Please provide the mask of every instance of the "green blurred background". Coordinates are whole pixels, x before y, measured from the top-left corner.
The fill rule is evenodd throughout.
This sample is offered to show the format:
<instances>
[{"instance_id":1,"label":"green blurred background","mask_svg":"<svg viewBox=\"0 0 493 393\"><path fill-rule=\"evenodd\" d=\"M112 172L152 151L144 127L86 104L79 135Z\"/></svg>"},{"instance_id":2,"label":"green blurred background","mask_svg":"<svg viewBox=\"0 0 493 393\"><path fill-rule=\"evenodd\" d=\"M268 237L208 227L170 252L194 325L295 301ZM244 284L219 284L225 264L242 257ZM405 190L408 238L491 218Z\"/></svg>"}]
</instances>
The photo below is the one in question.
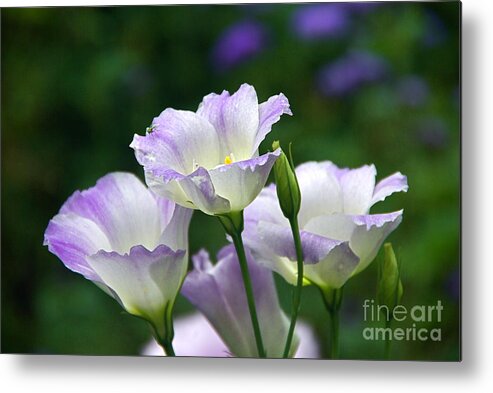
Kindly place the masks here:
<instances>
[{"instance_id":1,"label":"green blurred background","mask_svg":"<svg viewBox=\"0 0 493 393\"><path fill-rule=\"evenodd\" d=\"M44 229L72 191L89 187L107 172L125 170L143 176L129 146L134 133L141 133L165 107L195 110L202 97L210 92L235 91L243 81L255 85L261 102L281 91L289 98L294 117L283 117L260 148L266 152L274 138L293 143L295 161L330 160L343 167L375 163L379 179L399 170L408 176L409 193L396 194L374 207L372 213L405 209L403 224L390 237L402 263L404 291L404 305L435 304L439 298L444 306L441 342L404 341L393 344L393 359L457 360L460 355L460 50L460 3L389 3L328 10L322 21L298 4L270 5L5 9L1 11L2 54L1 257L2 352L72 354L135 355L149 338L149 331L143 322L123 314L118 304L88 281L66 269L42 244ZM345 289L341 334L341 357L356 359L381 358L384 344L363 340L363 299L375 297L377 268L376 263L348 283ZM331 92L320 75L355 51L378 58L378 72L348 81L345 92ZM226 241L218 221L196 212L191 223L190 244L192 253L205 246L214 254ZM313 324L324 351L328 350L328 319L316 289L309 287L304 292L300 317ZM283 308L290 310L290 286L276 277ZM175 313L191 312L192 306L180 296ZM356 65L356 73L365 74L366 68ZM343 83L335 73L331 83Z\"/></svg>"}]
</instances>

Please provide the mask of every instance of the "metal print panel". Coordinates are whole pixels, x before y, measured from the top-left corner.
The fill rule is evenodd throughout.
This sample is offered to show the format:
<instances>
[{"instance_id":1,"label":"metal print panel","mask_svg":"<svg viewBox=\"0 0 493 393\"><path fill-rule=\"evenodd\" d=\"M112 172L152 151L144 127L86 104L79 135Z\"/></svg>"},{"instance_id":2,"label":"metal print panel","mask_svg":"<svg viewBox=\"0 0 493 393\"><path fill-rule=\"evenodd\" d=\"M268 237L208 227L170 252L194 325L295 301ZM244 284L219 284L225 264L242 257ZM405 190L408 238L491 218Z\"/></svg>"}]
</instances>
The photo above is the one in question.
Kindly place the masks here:
<instances>
[{"instance_id":1,"label":"metal print panel","mask_svg":"<svg viewBox=\"0 0 493 393\"><path fill-rule=\"evenodd\" d=\"M2 9L2 353L48 354L456 361L460 360L460 2L389 2L61 8Z\"/></svg>"}]
</instances>

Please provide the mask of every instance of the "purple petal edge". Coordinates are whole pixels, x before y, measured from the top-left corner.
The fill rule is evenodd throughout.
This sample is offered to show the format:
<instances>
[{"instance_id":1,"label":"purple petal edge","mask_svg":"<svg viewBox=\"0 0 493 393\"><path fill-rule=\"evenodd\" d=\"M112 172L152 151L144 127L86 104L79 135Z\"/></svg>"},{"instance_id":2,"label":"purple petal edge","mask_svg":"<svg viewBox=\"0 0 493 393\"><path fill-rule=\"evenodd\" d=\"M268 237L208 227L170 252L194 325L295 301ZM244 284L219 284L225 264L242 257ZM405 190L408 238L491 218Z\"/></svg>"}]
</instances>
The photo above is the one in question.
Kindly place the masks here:
<instances>
[{"instance_id":1,"label":"purple petal edge","mask_svg":"<svg viewBox=\"0 0 493 393\"><path fill-rule=\"evenodd\" d=\"M140 258L139 257L145 258L151 256L159 255L164 256L173 256L176 258L181 258L185 256L186 252L185 250L178 250L174 251L169 247L163 244L157 246L154 250L150 250L145 247L141 245L136 245L130 248L129 252L122 254L115 251L110 251L100 250L92 255L99 256L104 256L109 258L118 256L122 257Z\"/></svg>"}]
</instances>

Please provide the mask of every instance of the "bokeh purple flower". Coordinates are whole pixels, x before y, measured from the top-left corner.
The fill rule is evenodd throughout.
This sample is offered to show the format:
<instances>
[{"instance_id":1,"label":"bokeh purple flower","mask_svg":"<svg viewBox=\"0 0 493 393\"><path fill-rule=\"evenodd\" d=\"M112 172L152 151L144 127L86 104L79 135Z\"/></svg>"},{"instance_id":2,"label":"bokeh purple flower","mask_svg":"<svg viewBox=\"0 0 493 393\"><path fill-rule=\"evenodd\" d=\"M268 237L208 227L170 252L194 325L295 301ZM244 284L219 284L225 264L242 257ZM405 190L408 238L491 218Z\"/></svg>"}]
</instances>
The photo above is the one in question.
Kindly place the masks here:
<instances>
[{"instance_id":1,"label":"bokeh purple flower","mask_svg":"<svg viewBox=\"0 0 493 393\"><path fill-rule=\"evenodd\" d=\"M192 211L176 205L172 202L156 196L134 175L127 173L111 173L98 180L95 186L82 192L76 191L64 204L57 215L50 221L45 233L44 243L52 253L59 257L66 267L92 281L120 303L127 312L145 319L152 323L158 334L164 334L165 310L173 305L187 271L188 247L188 229Z\"/></svg>"},{"instance_id":2,"label":"bokeh purple flower","mask_svg":"<svg viewBox=\"0 0 493 393\"><path fill-rule=\"evenodd\" d=\"M351 22L349 13L342 3L322 4L312 4L300 5L296 10L293 16L292 26L294 31L298 37L304 40L316 40L324 38L333 38L340 37L347 33L350 27Z\"/></svg>"},{"instance_id":3,"label":"bokeh purple flower","mask_svg":"<svg viewBox=\"0 0 493 393\"><path fill-rule=\"evenodd\" d=\"M254 57L263 51L267 45L268 39L268 33L266 28L260 23L253 20L244 20L236 23L225 30L218 39L214 46L211 54L214 67L218 71L226 71Z\"/></svg>"},{"instance_id":4,"label":"bokeh purple flower","mask_svg":"<svg viewBox=\"0 0 493 393\"><path fill-rule=\"evenodd\" d=\"M445 282L445 288L446 292L453 301L459 302L461 297L461 280L460 269L454 269L453 271L446 275Z\"/></svg>"},{"instance_id":5,"label":"bokeh purple flower","mask_svg":"<svg viewBox=\"0 0 493 393\"><path fill-rule=\"evenodd\" d=\"M183 285L182 294L198 309L203 313L221 337L233 355L241 357L256 357L258 353L245 293L243 289L243 280L237 255L232 245L228 245L220 250L217 257L218 263L213 265L207 252L202 250L192 258L194 268L187 276ZM248 249L246 253L260 328L267 357L271 358L282 357L288 331L288 319L281 309L271 271L255 263ZM291 350L291 354L295 353L299 342L295 337Z\"/></svg>"},{"instance_id":6,"label":"bokeh purple flower","mask_svg":"<svg viewBox=\"0 0 493 393\"><path fill-rule=\"evenodd\" d=\"M431 150L440 150L444 148L449 141L449 131L444 121L440 118L435 117L431 117L422 120L418 122L417 131L417 136L419 141L427 148Z\"/></svg>"},{"instance_id":7,"label":"bokeh purple flower","mask_svg":"<svg viewBox=\"0 0 493 393\"><path fill-rule=\"evenodd\" d=\"M425 105L429 97L429 87L424 79L416 75L410 75L403 78L398 82L397 87L397 91L400 102L410 107L417 107Z\"/></svg>"},{"instance_id":8,"label":"bokeh purple flower","mask_svg":"<svg viewBox=\"0 0 493 393\"><path fill-rule=\"evenodd\" d=\"M307 162L297 167L296 171L301 193L301 207L298 217L305 264L304 269L305 284L314 284L323 289L338 289L351 277L365 269L373 260L386 237L400 224L402 217L402 210L384 214L370 214L369 210L376 203L383 200L395 192L408 191L407 178L398 172L382 180L375 185L376 170L373 165L366 165L357 169L339 168L331 162ZM289 222L281 213L274 184L263 189L258 198L245 210L245 244L252 249L256 261L283 276L290 284L295 285L297 274L296 257Z\"/></svg>"},{"instance_id":9,"label":"bokeh purple flower","mask_svg":"<svg viewBox=\"0 0 493 393\"><path fill-rule=\"evenodd\" d=\"M317 80L318 88L322 94L330 97L335 96L343 96L352 92L358 88L366 84L382 80L388 74L388 64L384 59L368 52L360 51L352 51L322 68L318 75Z\"/></svg>"},{"instance_id":10,"label":"bokeh purple flower","mask_svg":"<svg viewBox=\"0 0 493 393\"><path fill-rule=\"evenodd\" d=\"M436 13L428 11L425 15L425 24L423 32L422 41L425 46L432 48L443 44L447 37L448 32L444 22Z\"/></svg>"},{"instance_id":11,"label":"bokeh purple flower","mask_svg":"<svg viewBox=\"0 0 493 393\"><path fill-rule=\"evenodd\" d=\"M283 114L291 114L288 100L282 93L271 97L265 102L259 104L255 88L244 83L234 95L224 90L221 94L210 94L205 97L196 112L179 110L168 108L152 121L152 126L145 136L135 135L130 147L134 149L137 160L144 167L147 183L153 191L185 207L197 209L211 215L224 214L241 211L252 202L264 186L273 164L280 154L279 150L259 156L258 146Z\"/></svg>"},{"instance_id":12,"label":"bokeh purple flower","mask_svg":"<svg viewBox=\"0 0 493 393\"><path fill-rule=\"evenodd\" d=\"M377 2L365 1L363 2L345 2L344 5L345 8L350 11L357 14L361 13L362 14L368 13L383 5L383 3L381 2Z\"/></svg>"}]
</instances>

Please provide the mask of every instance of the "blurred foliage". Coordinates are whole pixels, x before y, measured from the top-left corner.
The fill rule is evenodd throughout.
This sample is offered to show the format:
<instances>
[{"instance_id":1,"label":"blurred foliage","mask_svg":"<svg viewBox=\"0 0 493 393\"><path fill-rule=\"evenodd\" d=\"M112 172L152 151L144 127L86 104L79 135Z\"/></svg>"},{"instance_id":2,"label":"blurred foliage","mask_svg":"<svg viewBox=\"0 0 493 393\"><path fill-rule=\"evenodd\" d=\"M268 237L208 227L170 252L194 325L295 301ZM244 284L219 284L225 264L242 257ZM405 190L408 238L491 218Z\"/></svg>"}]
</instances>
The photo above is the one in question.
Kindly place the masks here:
<instances>
[{"instance_id":1,"label":"blurred foliage","mask_svg":"<svg viewBox=\"0 0 493 393\"><path fill-rule=\"evenodd\" d=\"M42 245L45 226L72 191L89 187L108 171L130 171L144 177L128 145L134 133L143 133L153 118L167 107L195 110L202 97L210 92L235 91L243 81L255 85L261 101L281 91L289 97L294 116L282 118L260 148L265 152L276 138L285 143L292 141L295 161L330 160L341 166L355 167L374 162L381 178L399 170L408 176L410 189L375 206L373 213L405 208L404 221L390 237L401 263L405 305L434 304L440 298L444 306L442 342L400 342L393 345L393 358L455 360L459 358L460 250L460 114L459 55L460 3L388 3L354 15L350 31L342 37L309 41L298 38L291 27L292 17L300 5L256 5L3 9L1 14L2 52L1 250L2 262L2 352L81 354L136 354L149 337L148 328L140 321L122 314L119 305L81 276L71 273ZM324 97L317 86L316 74L319 68L343 55L350 49L366 50L388 61L389 75L381 82L368 84L343 97ZM381 358L384 344L363 340L362 300L376 297L376 263L346 284L343 308L341 354L342 358ZM266 50L226 71L219 72L210 58L215 41L228 26L249 18L265 25L270 35ZM218 221L196 212L191 225L191 252L205 246L214 254L226 241ZM327 354L328 319L317 291L309 287L303 294L301 317L313 324ZM419 76L429 88L428 98L419 105L407 105L400 100L399 82L408 75ZM290 310L290 287L276 276L283 308ZM177 315L193 308L181 296L177 306Z\"/></svg>"}]
</instances>

